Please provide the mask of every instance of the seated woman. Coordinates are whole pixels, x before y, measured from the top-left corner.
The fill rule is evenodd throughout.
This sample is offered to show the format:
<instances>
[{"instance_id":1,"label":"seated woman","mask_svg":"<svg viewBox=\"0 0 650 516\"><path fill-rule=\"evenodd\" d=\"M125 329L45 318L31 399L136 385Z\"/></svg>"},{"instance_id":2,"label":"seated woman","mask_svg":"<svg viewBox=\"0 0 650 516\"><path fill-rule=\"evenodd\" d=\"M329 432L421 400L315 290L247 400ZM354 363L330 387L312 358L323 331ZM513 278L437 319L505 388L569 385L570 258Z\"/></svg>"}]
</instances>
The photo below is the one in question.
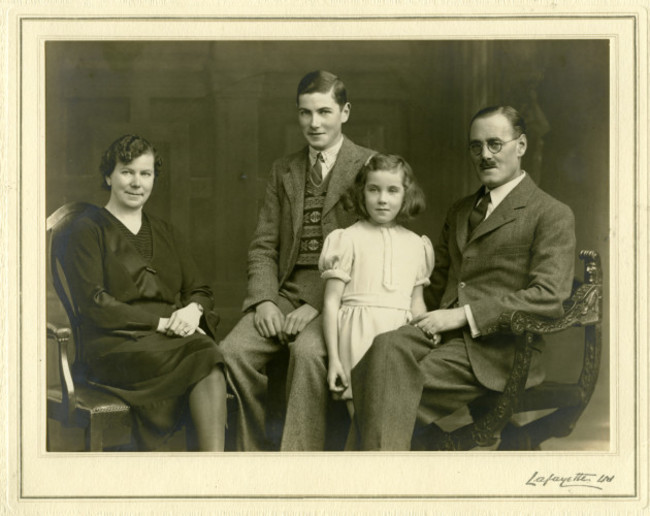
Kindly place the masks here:
<instances>
[{"instance_id":1,"label":"seated woman","mask_svg":"<svg viewBox=\"0 0 650 516\"><path fill-rule=\"evenodd\" d=\"M223 451L226 416L226 388L222 356L214 340L214 321L208 316L213 306L212 290L201 281L183 237L169 224L143 211L163 162L147 139L127 134L112 143L101 159L102 186L111 192L105 208L94 207L86 211L75 221L65 255L64 267L72 296L79 309L82 340L89 382L113 392L132 406L135 418L135 436L140 450L156 449L177 430L189 411L199 451Z\"/></svg>"}]
</instances>

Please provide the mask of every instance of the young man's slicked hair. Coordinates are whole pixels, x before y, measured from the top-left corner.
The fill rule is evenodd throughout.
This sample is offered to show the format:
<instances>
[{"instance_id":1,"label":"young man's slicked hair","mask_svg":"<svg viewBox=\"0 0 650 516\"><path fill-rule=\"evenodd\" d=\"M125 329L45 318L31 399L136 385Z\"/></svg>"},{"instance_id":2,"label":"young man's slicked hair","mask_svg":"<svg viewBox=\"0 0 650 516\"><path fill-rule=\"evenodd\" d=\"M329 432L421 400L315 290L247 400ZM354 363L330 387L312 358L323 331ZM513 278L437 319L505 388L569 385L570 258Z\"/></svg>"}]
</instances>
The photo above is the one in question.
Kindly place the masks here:
<instances>
[{"instance_id":1,"label":"young man's slicked hair","mask_svg":"<svg viewBox=\"0 0 650 516\"><path fill-rule=\"evenodd\" d=\"M342 108L348 102L347 93L344 83L335 75L329 72L321 70L317 70L309 73L304 76L299 83L297 90L296 102L298 103L298 99L300 95L312 93L327 93L331 91L336 102Z\"/></svg>"}]
</instances>

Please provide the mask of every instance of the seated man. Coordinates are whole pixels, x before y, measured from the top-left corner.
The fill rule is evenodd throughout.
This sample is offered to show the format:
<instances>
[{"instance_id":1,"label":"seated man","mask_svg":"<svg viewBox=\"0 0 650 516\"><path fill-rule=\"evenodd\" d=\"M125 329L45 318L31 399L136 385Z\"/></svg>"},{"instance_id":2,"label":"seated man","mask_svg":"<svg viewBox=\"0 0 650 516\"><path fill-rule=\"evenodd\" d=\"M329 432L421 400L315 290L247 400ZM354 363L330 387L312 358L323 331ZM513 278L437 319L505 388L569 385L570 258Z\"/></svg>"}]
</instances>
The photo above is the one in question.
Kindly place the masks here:
<instances>
[{"instance_id":1,"label":"seated man","mask_svg":"<svg viewBox=\"0 0 650 516\"><path fill-rule=\"evenodd\" d=\"M324 238L334 229L347 227L357 219L344 209L341 196L351 186L358 171L373 152L354 144L342 134L342 126L348 119L351 107L342 81L330 72L318 71L307 74L299 83L297 94L298 121L309 146L273 163L256 231L249 249L248 277L248 293L244 303L245 315L221 344L227 366L229 384L239 403L236 450L266 450L270 447L265 434L267 382L265 367L286 345L290 349L286 391L287 403L281 450L302 451L323 451L325 444L326 412L329 396L327 381L326 349L323 338L320 313L323 301L323 286L318 269L318 262Z\"/></svg>"},{"instance_id":2,"label":"seated man","mask_svg":"<svg viewBox=\"0 0 650 516\"><path fill-rule=\"evenodd\" d=\"M396 331L378 336L368 352L351 373L361 450L410 450L415 426L427 424L454 412L488 390L503 391L513 363L515 336L497 333L497 318L502 311L521 310L554 318L563 314L562 302L570 295L573 276L575 249L574 217L570 208L540 190L520 167L527 145L524 121L516 110L506 105L482 109L471 119L469 135L469 151L478 177L483 185L477 193L460 200L450 208L435 251L435 267L426 299L429 312ZM541 383L544 376L541 362L542 340L534 345L527 388Z\"/></svg>"}]
</instances>

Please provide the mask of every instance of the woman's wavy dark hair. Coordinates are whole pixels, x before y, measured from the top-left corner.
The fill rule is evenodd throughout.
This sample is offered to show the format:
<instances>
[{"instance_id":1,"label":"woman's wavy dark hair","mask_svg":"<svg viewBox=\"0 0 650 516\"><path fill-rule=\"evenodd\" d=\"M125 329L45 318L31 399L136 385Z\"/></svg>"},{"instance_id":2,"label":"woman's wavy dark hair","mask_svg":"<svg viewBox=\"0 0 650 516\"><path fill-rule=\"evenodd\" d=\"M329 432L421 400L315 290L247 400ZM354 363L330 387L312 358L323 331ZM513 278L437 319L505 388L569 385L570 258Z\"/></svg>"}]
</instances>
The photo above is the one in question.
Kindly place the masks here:
<instances>
[{"instance_id":1,"label":"woman's wavy dark hair","mask_svg":"<svg viewBox=\"0 0 650 516\"><path fill-rule=\"evenodd\" d=\"M370 218L365 205L364 191L369 173L375 171L381 170L395 172L401 171L403 176L404 198L400 211L396 218L397 222L402 224L416 216L424 210L426 206L424 193L418 184L412 169L405 159L398 155L378 154L370 157L358 173L352 186L347 193L346 207L355 211L360 218L366 219Z\"/></svg>"},{"instance_id":2,"label":"woman's wavy dark hair","mask_svg":"<svg viewBox=\"0 0 650 516\"><path fill-rule=\"evenodd\" d=\"M102 188L110 191L110 186L106 183L106 178L110 176L114 170L118 162L125 164L129 163L143 154L150 153L154 156L154 174L157 178L162 168L162 159L158 154L154 146L146 139L137 135L126 134L114 141L103 154L100 162L99 169L102 176Z\"/></svg>"}]
</instances>

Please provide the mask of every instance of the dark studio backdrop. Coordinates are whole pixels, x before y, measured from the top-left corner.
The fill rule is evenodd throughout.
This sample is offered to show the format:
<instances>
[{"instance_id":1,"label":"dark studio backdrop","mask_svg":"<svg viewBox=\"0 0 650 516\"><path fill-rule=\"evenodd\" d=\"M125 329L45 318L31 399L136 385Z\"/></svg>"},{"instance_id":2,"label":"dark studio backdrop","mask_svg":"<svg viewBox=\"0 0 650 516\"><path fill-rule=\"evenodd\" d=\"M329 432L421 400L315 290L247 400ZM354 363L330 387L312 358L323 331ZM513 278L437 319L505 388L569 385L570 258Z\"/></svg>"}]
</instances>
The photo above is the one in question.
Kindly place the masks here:
<instances>
[{"instance_id":1,"label":"dark studio backdrop","mask_svg":"<svg viewBox=\"0 0 650 516\"><path fill-rule=\"evenodd\" d=\"M427 196L428 209L410 227L436 240L449 204L479 187L466 154L468 120L480 107L507 103L520 109L527 122L529 147L522 165L542 189L570 206L575 212L578 249L597 249L608 278L609 186L609 46L608 40L399 41L113 42L46 42L46 186L48 215L65 202L81 200L103 205L107 200L98 169L101 154L120 134L138 133L153 141L165 164L146 208L186 230L197 264L215 291L216 307L222 317L221 338L238 320L246 286L246 256L272 160L305 145L296 118L295 92L298 81L308 70L327 69L345 81L352 106L351 116L343 131L355 142L385 152L401 154L410 162ZM608 290L606 286L603 357L597 390L584 418L584 438L574 446L588 449L592 439L609 442L609 362ZM576 375L581 365L581 346L565 346L566 336L547 345L548 377L558 380ZM52 288L48 292L48 320L65 325L65 315ZM56 369L48 366L48 382L56 382ZM576 273L581 274L582 266L576 258Z\"/></svg>"}]
</instances>

